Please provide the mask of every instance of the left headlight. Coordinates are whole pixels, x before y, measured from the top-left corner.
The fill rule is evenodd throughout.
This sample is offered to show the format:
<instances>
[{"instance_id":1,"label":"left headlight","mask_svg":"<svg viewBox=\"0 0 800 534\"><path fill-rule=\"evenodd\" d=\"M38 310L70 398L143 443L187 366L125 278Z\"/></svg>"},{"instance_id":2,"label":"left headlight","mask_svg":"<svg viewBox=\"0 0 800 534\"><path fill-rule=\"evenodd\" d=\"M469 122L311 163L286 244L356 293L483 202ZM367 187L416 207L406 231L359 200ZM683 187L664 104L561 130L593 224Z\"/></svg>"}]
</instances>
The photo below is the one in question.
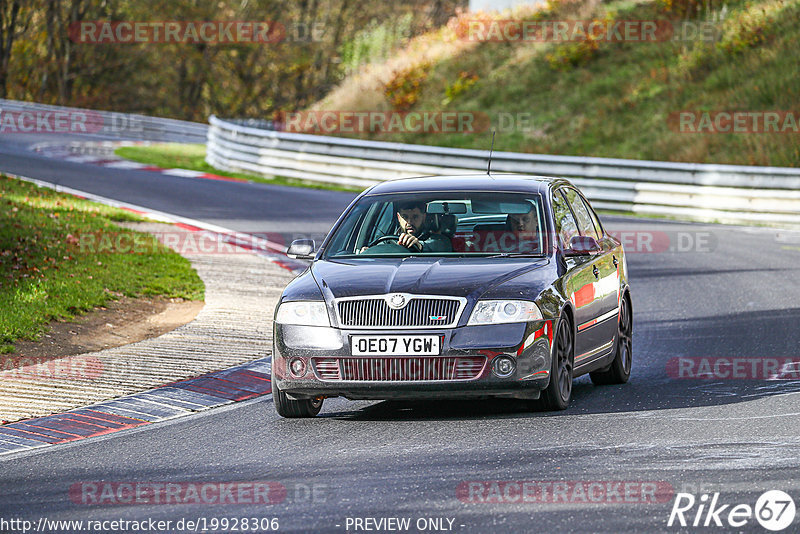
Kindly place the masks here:
<instances>
[{"instance_id":1,"label":"left headlight","mask_svg":"<svg viewBox=\"0 0 800 534\"><path fill-rule=\"evenodd\" d=\"M330 326L330 322L325 303L323 302L285 302L281 304L278 310L275 321L280 324L310 326Z\"/></svg>"},{"instance_id":2,"label":"left headlight","mask_svg":"<svg viewBox=\"0 0 800 534\"><path fill-rule=\"evenodd\" d=\"M529 322L543 319L541 312L537 305L533 302L529 301L511 300L485 300L477 302L468 322L468 326L492 324L525 322Z\"/></svg>"}]
</instances>

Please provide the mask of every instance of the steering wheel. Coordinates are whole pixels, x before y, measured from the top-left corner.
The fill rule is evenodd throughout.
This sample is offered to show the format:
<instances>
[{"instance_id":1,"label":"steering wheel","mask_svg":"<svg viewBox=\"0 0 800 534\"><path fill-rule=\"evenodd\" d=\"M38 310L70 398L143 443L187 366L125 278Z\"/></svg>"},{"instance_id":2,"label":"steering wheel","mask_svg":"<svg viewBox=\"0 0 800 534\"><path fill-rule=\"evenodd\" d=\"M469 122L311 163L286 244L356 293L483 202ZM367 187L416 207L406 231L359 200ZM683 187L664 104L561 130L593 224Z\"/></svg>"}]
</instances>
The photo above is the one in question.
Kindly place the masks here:
<instances>
[{"instance_id":1,"label":"steering wheel","mask_svg":"<svg viewBox=\"0 0 800 534\"><path fill-rule=\"evenodd\" d=\"M370 248L384 242L392 241L396 243L398 242L399 236L397 235L386 235L381 237L380 237L368 245L368 248Z\"/></svg>"},{"instance_id":2,"label":"steering wheel","mask_svg":"<svg viewBox=\"0 0 800 534\"><path fill-rule=\"evenodd\" d=\"M407 248L403 246L398 244L397 242L399 239L399 235L386 235L376 239L372 243L368 245L368 249L369 248L388 241L392 241L400 247ZM430 232L424 232L416 238L421 242L428 239L430 236Z\"/></svg>"}]
</instances>

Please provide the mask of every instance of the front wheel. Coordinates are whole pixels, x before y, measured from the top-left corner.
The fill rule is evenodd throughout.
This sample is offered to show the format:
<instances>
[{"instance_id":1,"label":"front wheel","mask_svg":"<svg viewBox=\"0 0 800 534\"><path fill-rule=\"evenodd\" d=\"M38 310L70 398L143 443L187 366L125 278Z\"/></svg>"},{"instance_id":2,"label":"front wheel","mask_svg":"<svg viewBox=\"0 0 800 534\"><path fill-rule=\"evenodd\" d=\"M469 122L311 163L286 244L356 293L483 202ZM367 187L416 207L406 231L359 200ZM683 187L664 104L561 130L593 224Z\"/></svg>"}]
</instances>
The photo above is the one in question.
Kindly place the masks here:
<instances>
[{"instance_id":1,"label":"front wheel","mask_svg":"<svg viewBox=\"0 0 800 534\"><path fill-rule=\"evenodd\" d=\"M320 411L323 403L323 399L303 399L297 400L291 399L282 391L278 387L274 380L272 383L272 390L273 402L276 410L279 415L285 418L307 418L316 416Z\"/></svg>"},{"instance_id":2,"label":"front wheel","mask_svg":"<svg viewBox=\"0 0 800 534\"><path fill-rule=\"evenodd\" d=\"M541 392L540 406L547 410L565 410L570 403L572 390L574 358L573 349L573 339L572 326L567 316L563 315L558 321L557 333L554 339L551 361L550 381L546 389Z\"/></svg>"},{"instance_id":3,"label":"front wheel","mask_svg":"<svg viewBox=\"0 0 800 534\"><path fill-rule=\"evenodd\" d=\"M621 384L628 382L630 376L632 364L632 319L631 308L626 296L621 301L620 306L619 323L616 344L616 351L614 359L608 369L604 371L596 371L590 373L590 378L595 385Z\"/></svg>"}]
</instances>

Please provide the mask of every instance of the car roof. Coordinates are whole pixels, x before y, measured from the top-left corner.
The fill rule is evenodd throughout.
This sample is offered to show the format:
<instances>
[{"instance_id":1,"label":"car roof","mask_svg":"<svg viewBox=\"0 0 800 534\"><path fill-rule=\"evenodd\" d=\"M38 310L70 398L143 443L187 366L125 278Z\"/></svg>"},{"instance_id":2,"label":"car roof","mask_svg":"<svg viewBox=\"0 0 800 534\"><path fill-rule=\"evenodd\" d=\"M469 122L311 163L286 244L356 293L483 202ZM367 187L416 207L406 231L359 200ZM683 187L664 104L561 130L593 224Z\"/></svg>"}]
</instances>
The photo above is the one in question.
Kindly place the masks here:
<instances>
[{"instance_id":1,"label":"car roof","mask_svg":"<svg viewBox=\"0 0 800 534\"><path fill-rule=\"evenodd\" d=\"M366 196L396 193L431 192L444 192L456 190L467 191L518 192L532 192L545 193L549 187L559 184L569 184L568 180L558 177L512 174L473 174L466 175L430 176L398 179L382 182L374 186L366 192Z\"/></svg>"}]
</instances>

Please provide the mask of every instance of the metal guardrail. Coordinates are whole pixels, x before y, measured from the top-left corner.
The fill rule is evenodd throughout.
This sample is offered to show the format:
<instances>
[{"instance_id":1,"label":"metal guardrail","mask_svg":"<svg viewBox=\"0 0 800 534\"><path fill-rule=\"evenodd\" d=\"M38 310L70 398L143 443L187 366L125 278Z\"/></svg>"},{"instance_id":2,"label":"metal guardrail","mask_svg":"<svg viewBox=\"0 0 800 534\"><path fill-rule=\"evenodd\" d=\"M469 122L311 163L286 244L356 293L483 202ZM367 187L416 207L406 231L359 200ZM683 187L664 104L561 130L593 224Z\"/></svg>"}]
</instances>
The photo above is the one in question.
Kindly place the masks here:
<instances>
[{"instance_id":1,"label":"metal guardrail","mask_svg":"<svg viewBox=\"0 0 800 534\"><path fill-rule=\"evenodd\" d=\"M700 164L494 152L491 169L495 173L517 173L569 177L601 209L674 217L682 219L741 224L756 223L800 225L800 169L790 168ZM265 176L280 176L350 185L367 186L381 181L424 175L472 174L486 171L488 151L425 146L271 131L267 123L227 120L210 116L206 161L215 167L230 171L242 171Z\"/></svg>"},{"instance_id":2,"label":"metal guardrail","mask_svg":"<svg viewBox=\"0 0 800 534\"><path fill-rule=\"evenodd\" d=\"M93 140L100 139L141 140L165 142L206 143L208 126L206 124L134 114L100 111L19 101L0 99L0 134L60 134L75 135Z\"/></svg>"}]
</instances>

